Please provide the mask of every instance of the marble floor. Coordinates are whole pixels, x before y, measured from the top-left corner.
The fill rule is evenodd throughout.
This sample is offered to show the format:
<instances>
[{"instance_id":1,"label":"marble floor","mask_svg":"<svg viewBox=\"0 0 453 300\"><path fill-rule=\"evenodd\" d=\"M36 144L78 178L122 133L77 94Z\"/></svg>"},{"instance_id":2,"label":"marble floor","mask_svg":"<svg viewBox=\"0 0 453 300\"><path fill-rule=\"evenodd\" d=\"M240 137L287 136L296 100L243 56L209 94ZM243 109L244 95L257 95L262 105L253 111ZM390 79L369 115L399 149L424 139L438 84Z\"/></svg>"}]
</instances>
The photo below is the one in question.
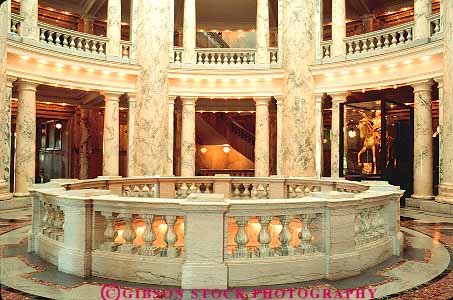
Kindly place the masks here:
<instances>
[{"instance_id":1,"label":"marble floor","mask_svg":"<svg viewBox=\"0 0 453 300\"><path fill-rule=\"evenodd\" d=\"M348 289L365 288L374 288L376 293L375 299L429 299L444 300L453 298L453 276L452 272L453 236L453 218L440 215L424 213L416 210L401 209L401 224L405 239L405 251L401 257L393 257L384 263L370 269L358 276L336 281L320 280L285 286L274 286L269 288L289 289L294 287L337 290L344 291ZM125 288L145 288L158 289L163 288L125 282L121 282L99 278L91 278L86 280L60 272L52 265L45 262L35 255L27 253L27 234L30 227L31 209L17 209L6 211L0 211L0 237L1 299L108 299L101 297L101 289L103 284L112 284ZM259 297L253 298L251 289L247 289L242 299L264 299ZM120 297L112 299L140 299ZM162 297L150 298L141 299L162 299ZM357 299L352 296L348 299ZM204 299L215 299L208 297ZM265 287L256 287L261 289Z\"/></svg>"}]
</instances>

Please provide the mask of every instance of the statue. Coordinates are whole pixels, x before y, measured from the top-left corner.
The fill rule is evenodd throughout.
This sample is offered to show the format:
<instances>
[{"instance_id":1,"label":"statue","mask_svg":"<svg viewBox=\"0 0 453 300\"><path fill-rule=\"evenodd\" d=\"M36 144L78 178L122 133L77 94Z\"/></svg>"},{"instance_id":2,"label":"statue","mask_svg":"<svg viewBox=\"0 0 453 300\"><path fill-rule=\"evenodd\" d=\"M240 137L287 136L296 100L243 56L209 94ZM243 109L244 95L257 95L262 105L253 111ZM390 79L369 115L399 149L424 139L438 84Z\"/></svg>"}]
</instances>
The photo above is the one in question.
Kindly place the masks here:
<instances>
[{"instance_id":1,"label":"statue","mask_svg":"<svg viewBox=\"0 0 453 300\"><path fill-rule=\"evenodd\" d=\"M360 121L358 126L360 133L360 137L364 139L364 143L363 147L358 154L358 165L362 167L361 157L368 149L372 149L373 161L373 168L372 173L377 175L377 170L376 165L377 161L376 156L376 150L381 141L381 110L376 110L374 118L369 118L365 113L361 112L363 117Z\"/></svg>"}]
</instances>

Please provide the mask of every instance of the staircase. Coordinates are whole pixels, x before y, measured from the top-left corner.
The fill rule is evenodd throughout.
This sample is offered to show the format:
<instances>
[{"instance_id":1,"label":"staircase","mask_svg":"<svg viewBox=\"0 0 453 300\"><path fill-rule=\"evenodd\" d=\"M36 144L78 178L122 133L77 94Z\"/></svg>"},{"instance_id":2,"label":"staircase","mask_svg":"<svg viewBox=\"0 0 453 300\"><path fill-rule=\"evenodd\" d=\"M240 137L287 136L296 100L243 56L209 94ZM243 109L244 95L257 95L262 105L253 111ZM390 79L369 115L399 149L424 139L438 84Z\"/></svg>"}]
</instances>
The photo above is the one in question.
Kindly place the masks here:
<instances>
[{"instance_id":1,"label":"staircase","mask_svg":"<svg viewBox=\"0 0 453 300\"><path fill-rule=\"evenodd\" d=\"M222 113L215 114L197 114L197 118L202 125L204 123L209 125L216 131L217 131L219 135L223 136L229 145L250 160L254 162L255 156L255 134L249 130L245 128L240 124L226 114Z\"/></svg>"},{"instance_id":2,"label":"staircase","mask_svg":"<svg viewBox=\"0 0 453 300\"><path fill-rule=\"evenodd\" d=\"M205 32L204 34L211 42L217 46L217 48L230 48L230 46L224 41L220 35L214 32Z\"/></svg>"}]
</instances>

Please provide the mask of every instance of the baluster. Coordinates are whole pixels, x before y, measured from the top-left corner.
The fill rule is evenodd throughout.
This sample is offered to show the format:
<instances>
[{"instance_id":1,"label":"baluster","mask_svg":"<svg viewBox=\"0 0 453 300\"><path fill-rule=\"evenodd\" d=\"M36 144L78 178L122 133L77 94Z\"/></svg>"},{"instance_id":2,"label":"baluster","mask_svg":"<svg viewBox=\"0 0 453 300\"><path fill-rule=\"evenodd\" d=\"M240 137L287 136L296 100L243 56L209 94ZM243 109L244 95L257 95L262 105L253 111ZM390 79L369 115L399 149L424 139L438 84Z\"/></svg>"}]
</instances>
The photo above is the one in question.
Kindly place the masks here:
<instances>
[{"instance_id":1,"label":"baluster","mask_svg":"<svg viewBox=\"0 0 453 300\"><path fill-rule=\"evenodd\" d=\"M240 198L240 194L239 187L237 184L233 183L232 184L233 194L232 192L233 199L238 199Z\"/></svg>"},{"instance_id":2,"label":"baluster","mask_svg":"<svg viewBox=\"0 0 453 300\"><path fill-rule=\"evenodd\" d=\"M147 184L145 184L142 190L142 197L151 197L150 194L151 189L149 187Z\"/></svg>"},{"instance_id":3,"label":"baluster","mask_svg":"<svg viewBox=\"0 0 453 300\"><path fill-rule=\"evenodd\" d=\"M412 36L413 38L412 33L412 28L409 28L407 32L407 41L412 41Z\"/></svg>"},{"instance_id":4,"label":"baluster","mask_svg":"<svg viewBox=\"0 0 453 300\"><path fill-rule=\"evenodd\" d=\"M183 183L180 188L180 198L184 199L185 198L187 197L187 193L189 192L189 188L187 187L186 183Z\"/></svg>"},{"instance_id":5,"label":"baluster","mask_svg":"<svg viewBox=\"0 0 453 300\"><path fill-rule=\"evenodd\" d=\"M364 43L364 50L365 52L369 52L371 43L369 38L367 38Z\"/></svg>"},{"instance_id":6,"label":"baluster","mask_svg":"<svg viewBox=\"0 0 453 300\"><path fill-rule=\"evenodd\" d=\"M155 254L155 248L153 245L154 240L155 242L156 236L153 227L154 215L150 214L146 214L148 215L143 215L141 216L143 219L146 225L146 227L143 233L143 237L144 245L140 250L139 252L141 255L150 256L154 256Z\"/></svg>"},{"instance_id":7,"label":"baluster","mask_svg":"<svg viewBox=\"0 0 453 300\"><path fill-rule=\"evenodd\" d=\"M89 43L90 46L89 49L92 54L95 50L95 46L96 48L95 43L95 42L90 40Z\"/></svg>"},{"instance_id":8,"label":"baluster","mask_svg":"<svg viewBox=\"0 0 453 300\"><path fill-rule=\"evenodd\" d=\"M256 191L257 195L257 198L260 199L265 199L266 197L266 191L263 185L262 184L258 184L257 187Z\"/></svg>"},{"instance_id":9,"label":"baluster","mask_svg":"<svg viewBox=\"0 0 453 300\"><path fill-rule=\"evenodd\" d=\"M250 198L253 199L257 199L258 197L257 185L255 184L251 184L252 190L251 188Z\"/></svg>"},{"instance_id":10,"label":"baluster","mask_svg":"<svg viewBox=\"0 0 453 300\"><path fill-rule=\"evenodd\" d=\"M289 256L294 254L294 248L290 245L292 238L292 236L289 230L289 225L293 218L293 216L284 215L279 217L280 218L280 222L282 225L282 229L279 235L279 240L280 238L281 245L279 249L282 256Z\"/></svg>"},{"instance_id":11,"label":"baluster","mask_svg":"<svg viewBox=\"0 0 453 300\"><path fill-rule=\"evenodd\" d=\"M436 19L434 22L434 34L438 34L436 33L440 32L440 19Z\"/></svg>"},{"instance_id":12,"label":"baluster","mask_svg":"<svg viewBox=\"0 0 453 300\"><path fill-rule=\"evenodd\" d=\"M388 34L384 36L384 46L386 47L390 47L390 38L389 40L390 34L389 36Z\"/></svg>"},{"instance_id":13,"label":"baluster","mask_svg":"<svg viewBox=\"0 0 453 300\"><path fill-rule=\"evenodd\" d=\"M199 193L199 189L195 183L192 183L190 187L189 195L193 193Z\"/></svg>"},{"instance_id":14,"label":"baluster","mask_svg":"<svg viewBox=\"0 0 453 300\"><path fill-rule=\"evenodd\" d=\"M119 233L115 230L115 228L114 223L116 218L114 217L112 213L106 212L101 212L101 216L102 214L106 219L106 228L104 232L104 242L102 243L100 248L105 251L112 251L116 250L117 246L118 245L114 242Z\"/></svg>"},{"instance_id":15,"label":"baluster","mask_svg":"<svg viewBox=\"0 0 453 300\"><path fill-rule=\"evenodd\" d=\"M51 31L46 31L48 35L47 34L47 39L46 39L48 44L52 44L54 43L53 40L54 39L53 34L55 34Z\"/></svg>"},{"instance_id":16,"label":"baluster","mask_svg":"<svg viewBox=\"0 0 453 300\"><path fill-rule=\"evenodd\" d=\"M78 52L81 48L81 43L80 38L75 39L73 40L75 44L74 45L75 48Z\"/></svg>"},{"instance_id":17,"label":"baluster","mask_svg":"<svg viewBox=\"0 0 453 300\"><path fill-rule=\"evenodd\" d=\"M268 216L261 216L260 215L259 220L261 227L260 234L259 232L258 240L260 244L259 248L257 250L257 255L260 257L268 257L273 255L272 250L269 246L269 244L271 240L270 234L268 230L268 227L272 219L272 217Z\"/></svg>"},{"instance_id":18,"label":"baluster","mask_svg":"<svg viewBox=\"0 0 453 300\"><path fill-rule=\"evenodd\" d=\"M347 55L353 54L352 53L352 43L346 43L347 51Z\"/></svg>"},{"instance_id":19,"label":"baluster","mask_svg":"<svg viewBox=\"0 0 453 300\"><path fill-rule=\"evenodd\" d=\"M296 196L295 197L295 192L292 186L290 185L288 185L288 197L291 198L295 198Z\"/></svg>"},{"instance_id":20,"label":"baluster","mask_svg":"<svg viewBox=\"0 0 453 300\"><path fill-rule=\"evenodd\" d=\"M180 63L181 62L180 53L181 52L177 51L175 53L175 63Z\"/></svg>"},{"instance_id":21,"label":"baluster","mask_svg":"<svg viewBox=\"0 0 453 300\"><path fill-rule=\"evenodd\" d=\"M247 246L247 242L248 244L249 240L245 227L247 225L249 217L245 216L239 216L235 218L238 226L238 231L234 239L237 245L237 246L233 251L233 257L236 258L248 258L249 256L249 252Z\"/></svg>"},{"instance_id":22,"label":"baluster","mask_svg":"<svg viewBox=\"0 0 453 300\"><path fill-rule=\"evenodd\" d=\"M228 57L228 63L229 65L234 64L234 56L233 55L235 54L229 54Z\"/></svg>"},{"instance_id":23,"label":"baluster","mask_svg":"<svg viewBox=\"0 0 453 300\"><path fill-rule=\"evenodd\" d=\"M308 194L311 193L310 187L306 186L304 190L304 194Z\"/></svg>"},{"instance_id":24,"label":"baluster","mask_svg":"<svg viewBox=\"0 0 453 300\"><path fill-rule=\"evenodd\" d=\"M222 54L222 64L225 64L227 61L227 54Z\"/></svg>"},{"instance_id":25,"label":"baluster","mask_svg":"<svg viewBox=\"0 0 453 300\"><path fill-rule=\"evenodd\" d=\"M124 245L119 246L119 252L124 253L132 253L136 250L136 246L133 243L134 239L136 238L136 234L133 223L133 218L132 214L128 213L120 215L120 218L123 218L125 223L125 228L123 233L123 237L125 241Z\"/></svg>"},{"instance_id":26,"label":"baluster","mask_svg":"<svg viewBox=\"0 0 453 300\"><path fill-rule=\"evenodd\" d=\"M295 193L295 198L299 198L303 196L303 192L301 186L297 185L294 191Z\"/></svg>"},{"instance_id":27,"label":"baluster","mask_svg":"<svg viewBox=\"0 0 453 300\"><path fill-rule=\"evenodd\" d=\"M316 251L316 247L315 247L311 244L312 236L311 232L310 231L310 227L312 220L317 216L314 214L303 214L300 216L302 221L303 225L302 231L299 234L299 238L301 239L301 243L299 247L302 253L304 254L308 254L315 253Z\"/></svg>"},{"instance_id":28,"label":"baluster","mask_svg":"<svg viewBox=\"0 0 453 300\"><path fill-rule=\"evenodd\" d=\"M10 31L15 34L17 34L16 23L13 19L11 22L11 26Z\"/></svg>"},{"instance_id":29,"label":"baluster","mask_svg":"<svg viewBox=\"0 0 453 300\"><path fill-rule=\"evenodd\" d=\"M201 53L197 53L197 64L202 64L203 62L202 58L202 54Z\"/></svg>"},{"instance_id":30,"label":"baluster","mask_svg":"<svg viewBox=\"0 0 453 300\"><path fill-rule=\"evenodd\" d=\"M391 45L392 47L396 47L398 42L397 39L397 33L392 33L391 36L392 36Z\"/></svg>"},{"instance_id":31,"label":"baluster","mask_svg":"<svg viewBox=\"0 0 453 300\"><path fill-rule=\"evenodd\" d=\"M44 29L41 29L40 37L40 41L45 42L46 42L45 32Z\"/></svg>"},{"instance_id":32,"label":"baluster","mask_svg":"<svg viewBox=\"0 0 453 300\"><path fill-rule=\"evenodd\" d=\"M330 54L331 47L329 44L326 48L326 56L330 58L331 55Z\"/></svg>"},{"instance_id":33,"label":"baluster","mask_svg":"<svg viewBox=\"0 0 453 300\"><path fill-rule=\"evenodd\" d=\"M65 34L61 35L63 36L63 43L62 43L64 48L67 48L68 46L68 38L70 38L66 35Z\"/></svg>"},{"instance_id":34,"label":"baluster","mask_svg":"<svg viewBox=\"0 0 453 300\"><path fill-rule=\"evenodd\" d=\"M402 31L398 31L397 34L399 34L399 39L398 43L400 44L404 44L406 43L404 35L404 30L400 30Z\"/></svg>"},{"instance_id":35,"label":"baluster","mask_svg":"<svg viewBox=\"0 0 453 300\"><path fill-rule=\"evenodd\" d=\"M177 236L174 230L174 226L176 221L176 216L165 216L165 220L167 224L167 231L165 237L165 241L167 244L166 248L164 252L164 256L170 257L173 258L178 257L178 251L176 247L175 248L175 244L177 240Z\"/></svg>"},{"instance_id":36,"label":"baluster","mask_svg":"<svg viewBox=\"0 0 453 300\"><path fill-rule=\"evenodd\" d=\"M62 34L57 32L56 34L55 45L59 46L63 46L63 43L61 39L62 35Z\"/></svg>"}]
</instances>

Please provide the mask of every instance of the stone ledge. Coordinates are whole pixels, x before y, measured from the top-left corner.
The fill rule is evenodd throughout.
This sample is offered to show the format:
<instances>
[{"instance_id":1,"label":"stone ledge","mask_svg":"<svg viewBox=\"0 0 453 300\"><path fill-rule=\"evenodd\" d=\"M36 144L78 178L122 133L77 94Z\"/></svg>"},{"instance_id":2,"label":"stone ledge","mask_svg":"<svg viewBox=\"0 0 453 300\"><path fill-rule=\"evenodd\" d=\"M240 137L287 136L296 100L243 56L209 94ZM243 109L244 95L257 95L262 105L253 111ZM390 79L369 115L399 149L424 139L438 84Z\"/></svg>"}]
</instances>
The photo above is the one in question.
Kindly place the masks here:
<instances>
[{"instance_id":1,"label":"stone ledge","mask_svg":"<svg viewBox=\"0 0 453 300\"><path fill-rule=\"evenodd\" d=\"M424 200L420 200L419 203L419 208L421 211L425 211L439 213L449 215L453 215L453 206L452 204L442 203L431 200L426 201Z\"/></svg>"},{"instance_id":2,"label":"stone ledge","mask_svg":"<svg viewBox=\"0 0 453 300\"><path fill-rule=\"evenodd\" d=\"M11 209L22 208L31 207L32 203L32 201L31 203L32 197L12 197L11 199L7 200L0 201L0 211L3 210L7 210Z\"/></svg>"}]
</instances>

